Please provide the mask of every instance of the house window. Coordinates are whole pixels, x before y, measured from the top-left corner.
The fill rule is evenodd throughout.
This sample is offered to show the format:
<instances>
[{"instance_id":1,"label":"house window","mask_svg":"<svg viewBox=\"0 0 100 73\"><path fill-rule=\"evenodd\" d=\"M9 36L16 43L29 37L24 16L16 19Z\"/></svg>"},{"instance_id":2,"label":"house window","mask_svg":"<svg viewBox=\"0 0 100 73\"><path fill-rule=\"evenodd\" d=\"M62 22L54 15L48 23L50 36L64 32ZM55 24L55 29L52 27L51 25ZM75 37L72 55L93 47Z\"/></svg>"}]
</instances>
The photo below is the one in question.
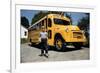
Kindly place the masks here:
<instances>
[{"instance_id":1,"label":"house window","mask_svg":"<svg viewBox=\"0 0 100 73\"><path fill-rule=\"evenodd\" d=\"M25 36L27 36L27 32L25 30L24 35Z\"/></svg>"}]
</instances>

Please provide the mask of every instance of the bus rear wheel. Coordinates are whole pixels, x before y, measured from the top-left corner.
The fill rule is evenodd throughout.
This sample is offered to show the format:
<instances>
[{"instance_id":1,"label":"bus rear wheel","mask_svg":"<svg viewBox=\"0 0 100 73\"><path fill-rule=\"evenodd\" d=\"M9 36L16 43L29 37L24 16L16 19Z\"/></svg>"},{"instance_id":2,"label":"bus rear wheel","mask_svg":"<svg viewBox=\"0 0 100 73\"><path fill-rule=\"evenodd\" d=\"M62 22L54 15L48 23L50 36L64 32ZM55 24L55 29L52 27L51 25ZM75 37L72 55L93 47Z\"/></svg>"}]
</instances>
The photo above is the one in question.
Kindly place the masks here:
<instances>
[{"instance_id":1,"label":"bus rear wheel","mask_svg":"<svg viewBox=\"0 0 100 73\"><path fill-rule=\"evenodd\" d=\"M55 48L59 51L66 49L64 48L66 47L62 38L59 37L55 39Z\"/></svg>"},{"instance_id":2,"label":"bus rear wheel","mask_svg":"<svg viewBox=\"0 0 100 73\"><path fill-rule=\"evenodd\" d=\"M36 44L32 42L32 39L30 39L31 46L35 45Z\"/></svg>"}]
</instances>

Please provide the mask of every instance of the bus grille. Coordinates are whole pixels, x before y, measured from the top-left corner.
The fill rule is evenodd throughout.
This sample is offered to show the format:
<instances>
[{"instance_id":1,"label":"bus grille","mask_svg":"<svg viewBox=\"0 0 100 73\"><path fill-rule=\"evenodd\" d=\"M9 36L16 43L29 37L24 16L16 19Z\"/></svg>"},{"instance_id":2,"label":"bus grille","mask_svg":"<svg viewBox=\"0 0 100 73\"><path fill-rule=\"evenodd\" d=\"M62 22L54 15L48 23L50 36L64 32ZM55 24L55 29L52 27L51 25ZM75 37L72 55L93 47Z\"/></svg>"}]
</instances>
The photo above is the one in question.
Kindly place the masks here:
<instances>
[{"instance_id":1,"label":"bus grille","mask_svg":"<svg viewBox=\"0 0 100 73\"><path fill-rule=\"evenodd\" d=\"M73 32L73 38L76 38L81 39L82 37L82 32Z\"/></svg>"}]
</instances>

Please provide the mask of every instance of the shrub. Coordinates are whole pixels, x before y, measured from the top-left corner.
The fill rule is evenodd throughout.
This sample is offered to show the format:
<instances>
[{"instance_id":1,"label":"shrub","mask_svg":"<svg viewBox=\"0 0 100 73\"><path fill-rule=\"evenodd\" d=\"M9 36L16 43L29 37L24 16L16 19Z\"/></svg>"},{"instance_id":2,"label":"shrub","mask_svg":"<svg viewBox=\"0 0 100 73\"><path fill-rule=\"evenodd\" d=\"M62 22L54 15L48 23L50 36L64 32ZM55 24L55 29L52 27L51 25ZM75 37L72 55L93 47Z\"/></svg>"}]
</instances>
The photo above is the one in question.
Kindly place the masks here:
<instances>
[{"instance_id":1,"label":"shrub","mask_svg":"<svg viewBox=\"0 0 100 73\"><path fill-rule=\"evenodd\" d=\"M27 43L28 41L29 40L25 38L21 38L21 44Z\"/></svg>"}]
</instances>

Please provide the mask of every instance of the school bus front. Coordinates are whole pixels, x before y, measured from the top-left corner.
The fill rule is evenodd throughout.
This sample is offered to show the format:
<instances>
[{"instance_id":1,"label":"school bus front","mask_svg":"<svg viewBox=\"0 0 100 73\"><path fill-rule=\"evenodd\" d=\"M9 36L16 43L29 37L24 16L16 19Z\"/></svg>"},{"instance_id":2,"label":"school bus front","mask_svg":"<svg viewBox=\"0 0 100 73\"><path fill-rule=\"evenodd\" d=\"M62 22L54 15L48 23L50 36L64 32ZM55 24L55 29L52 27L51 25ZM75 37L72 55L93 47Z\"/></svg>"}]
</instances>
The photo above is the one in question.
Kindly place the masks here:
<instances>
[{"instance_id":1,"label":"school bus front","mask_svg":"<svg viewBox=\"0 0 100 73\"><path fill-rule=\"evenodd\" d=\"M86 38L83 31L78 28L78 26L71 25L70 21L71 20L63 16L53 15L52 15L52 20L51 18L52 22L52 26L48 28L52 31L52 36L51 37L53 38L49 39L47 40L49 40L48 44L53 45L59 50L59 49L63 49L68 43L72 43L76 48L80 48L81 47L83 42L86 42Z\"/></svg>"}]
</instances>

